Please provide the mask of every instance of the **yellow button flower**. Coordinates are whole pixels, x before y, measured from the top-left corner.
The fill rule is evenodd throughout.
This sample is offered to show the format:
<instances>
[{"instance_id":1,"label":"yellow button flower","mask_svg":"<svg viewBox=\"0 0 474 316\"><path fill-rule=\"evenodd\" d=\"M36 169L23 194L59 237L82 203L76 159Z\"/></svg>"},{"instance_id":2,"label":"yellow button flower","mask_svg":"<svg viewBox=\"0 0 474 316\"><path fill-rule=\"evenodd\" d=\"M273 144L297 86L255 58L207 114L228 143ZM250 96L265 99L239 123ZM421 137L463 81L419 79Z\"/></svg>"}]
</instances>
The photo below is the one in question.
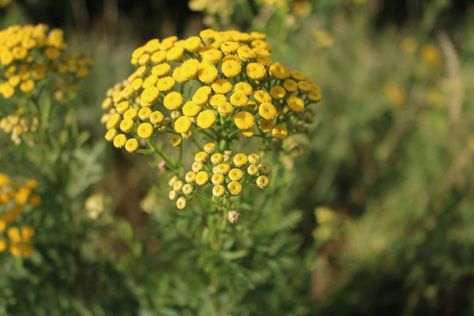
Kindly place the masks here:
<instances>
[{"instance_id":1,"label":"yellow button flower","mask_svg":"<svg viewBox=\"0 0 474 316\"><path fill-rule=\"evenodd\" d=\"M151 109L147 107L142 107L138 112L138 116L141 120L145 120L149 118L152 112L152 110Z\"/></svg>"},{"instance_id":2,"label":"yellow button flower","mask_svg":"<svg viewBox=\"0 0 474 316\"><path fill-rule=\"evenodd\" d=\"M214 186L212 190L212 193L214 197L222 197L225 193L225 187L223 185L219 184L218 184Z\"/></svg>"},{"instance_id":3,"label":"yellow button flower","mask_svg":"<svg viewBox=\"0 0 474 316\"><path fill-rule=\"evenodd\" d=\"M215 152L216 148L217 147L215 143L206 143L203 147L204 151L208 154L211 154Z\"/></svg>"},{"instance_id":4,"label":"yellow button flower","mask_svg":"<svg viewBox=\"0 0 474 316\"><path fill-rule=\"evenodd\" d=\"M282 86L276 85L277 86L273 86L270 91L270 94L273 99L279 100L284 98L286 94L286 92L284 88Z\"/></svg>"},{"instance_id":5,"label":"yellow button flower","mask_svg":"<svg viewBox=\"0 0 474 316\"><path fill-rule=\"evenodd\" d=\"M242 190L242 186L239 182L233 181L231 181L227 186L227 188L230 194L234 196L237 196L241 194Z\"/></svg>"},{"instance_id":6,"label":"yellow button flower","mask_svg":"<svg viewBox=\"0 0 474 316\"><path fill-rule=\"evenodd\" d=\"M218 94L225 94L231 91L232 90L232 86L231 82L225 79L219 79L213 83L212 84L211 86L213 91Z\"/></svg>"},{"instance_id":7,"label":"yellow button flower","mask_svg":"<svg viewBox=\"0 0 474 316\"><path fill-rule=\"evenodd\" d=\"M243 177L243 173L241 169L237 168L232 168L229 172L228 174L229 178L233 181L240 181Z\"/></svg>"},{"instance_id":8,"label":"yellow button flower","mask_svg":"<svg viewBox=\"0 0 474 316\"><path fill-rule=\"evenodd\" d=\"M220 115L224 117L226 117L232 114L234 109L234 107L228 102L224 102L220 104L219 104L217 109Z\"/></svg>"},{"instance_id":9,"label":"yellow button flower","mask_svg":"<svg viewBox=\"0 0 474 316\"><path fill-rule=\"evenodd\" d=\"M165 51L158 51L152 54L150 59L153 63L157 64L162 62L166 59L166 55L167 55Z\"/></svg>"},{"instance_id":10,"label":"yellow button flower","mask_svg":"<svg viewBox=\"0 0 474 316\"><path fill-rule=\"evenodd\" d=\"M125 144L127 140L126 136L123 134L119 134L114 137L113 142L114 147L118 148L122 148Z\"/></svg>"},{"instance_id":11,"label":"yellow button flower","mask_svg":"<svg viewBox=\"0 0 474 316\"><path fill-rule=\"evenodd\" d=\"M163 104L167 109L171 110L175 110L178 109L181 105L183 101L183 96L178 92L174 91L169 93L164 97Z\"/></svg>"},{"instance_id":12,"label":"yellow button flower","mask_svg":"<svg viewBox=\"0 0 474 316\"><path fill-rule=\"evenodd\" d=\"M160 91L155 87L150 87L146 89L141 93L141 101L145 103L147 105L153 104L157 99L159 95Z\"/></svg>"},{"instance_id":13,"label":"yellow button flower","mask_svg":"<svg viewBox=\"0 0 474 316\"><path fill-rule=\"evenodd\" d=\"M259 164L261 160L261 156L255 153L251 153L253 154L248 155L248 159L249 163L255 165Z\"/></svg>"},{"instance_id":14,"label":"yellow button flower","mask_svg":"<svg viewBox=\"0 0 474 316\"><path fill-rule=\"evenodd\" d=\"M214 49L207 49L202 52L200 52L200 54L203 60L204 61L210 64L217 64L222 58L222 53L220 50Z\"/></svg>"},{"instance_id":15,"label":"yellow button flower","mask_svg":"<svg viewBox=\"0 0 474 316\"><path fill-rule=\"evenodd\" d=\"M277 110L275 106L273 104L269 103L262 103L259 107L258 111L261 117L262 117L267 120L272 120L276 118L277 114Z\"/></svg>"},{"instance_id":16,"label":"yellow button flower","mask_svg":"<svg viewBox=\"0 0 474 316\"><path fill-rule=\"evenodd\" d=\"M113 140L118 133L116 129L109 129L105 134L104 138L109 142L113 141Z\"/></svg>"},{"instance_id":17,"label":"yellow button flower","mask_svg":"<svg viewBox=\"0 0 474 316\"><path fill-rule=\"evenodd\" d=\"M174 130L179 133L186 133L191 127L191 121L189 117L185 116L181 116L175 121L174 126Z\"/></svg>"},{"instance_id":18,"label":"yellow button flower","mask_svg":"<svg viewBox=\"0 0 474 316\"><path fill-rule=\"evenodd\" d=\"M133 119L137 117L138 113L138 110L135 108L129 108L128 110L123 113L124 118L133 120Z\"/></svg>"},{"instance_id":19,"label":"yellow button flower","mask_svg":"<svg viewBox=\"0 0 474 316\"><path fill-rule=\"evenodd\" d=\"M241 67L241 63L234 60L227 60L222 63L222 73L227 77L231 78L239 75L241 71L242 65Z\"/></svg>"},{"instance_id":20,"label":"yellow button flower","mask_svg":"<svg viewBox=\"0 0 474 316\"><path fill-rule=\"evenodd\" d=\"M216 116L214 112L211 110L205 110L201 112L200 112L198 116L197 117L197 125L201 128L205 129L209 128L214 124L216 120Z\"/></svg>"},{"instance_id":21,"label":"yellow button flower","mask_svg":"<svg viewBox=\"0 0 474 316\"><path fill-rule=\"evenodd\" d=\"M117 111L117 112L122 114L127 110L128 110L130 105L129 101L120 101L115 107Z\"/></svg>"},{"instance_id":22,"label":"yellow button flower","mask_svg":"<svg viewBox=\"0 0 474 316\"><path fill-rule=\"evenodd\" d=\"M206 84L209 84L215 81L218 75L218 71L216 67L215 66L211 64L204 63L199 67L201 67L199 71L198 72L198 79L202 82Z\"/></svg>"},{"instance_id":23,"label":"yellow button flower","mask_svg":"<svg viewBox=\"0 0 474 316\"><path fill-rule=\"evenodd\" d=\"M162 112L159 111L155 111L151 113L149 118L151 123L156 125L157 124L161 123L164 119L164 116Z\"/></svg>"},{"instance_id":24,"label":"yellow button flower","mask_svg":"<svg viewBox=\"0 0 474 316\"><path fill-rule=\"evenodd\" d=\"M197 105L193 102L191 101L187 101L184 105L182 109L182 111L185 116L192 117L196 116L200 111L201 109L201 107Z\"/></svg>"},{"instance_id":25,"label":"yellow button flower","mask_svg":"<svg viewBox=\"0 0 474 316\"><path fill-rule=\"evenodd\" d=\"M176 82L174 78L167 76L158 80L157 84L157 88L161 91L166 92L172 89L174 86Z\"/></svg>"},{"instance_id":26,"label":"yellow button flower","mask_svg":"<svg viewBox=\"0 0 474 316\"><path fill-rule=\"evenodd\" d=\"M262 64L256 63L248 63L246 67L246 72L248 77L255 80L261 80L265 78L266 76L266 72L265 68Z\"/></svg>"},{"instance_id":27,"label":"yellow button flower","mask_svg":"<svg viewBox=\"0 0 474 316\"><path fill-rule=\"evenodd\" d=\"M291 93L296 91L298 87L297 84L297 82L291 79L286 79L283 83L283 87L289 92Z\"/></svg>"},{"instance_id":28,"label":"yellow button flower","mask_svg":"<svg viewBox=\"0 0 474 316\"><path fill-rule=\"evenodd\" d=\"M249 96L251 93L252 95L253 90L252 86L249 83L245 82L240 82L236 84L234 88L235 92Z\"/></svg>"},{"instance_id":29,"label":"yellow button flower","mask_svg":"<svg viewBox=\"0 0 474 316\"><path fill-rule=\"evenodd\" d=\"M256 185L260 188L262 189L268 186L269 182L268 176L262 175L258 177L257 177L256 181Z\"/></svg>"},{"instance_id":30,"label":"yellow button flower","mask_svg":"<svg viewBox=\"0 0 474 316\"><path fill-rule=\"evenodd\" d=\"M122 120L120 124L120 130L126 133L130 132L134 126L134 124L133 120L127 118L123 120Z\"/></svg>"},{"instance_id":31,"label":"yellow button flower","mask_svg":"<svg viewBox=\"0 0 474 316\"><path fill-rule=\"evenodd\" d=\"M211 182L215 185L222 184L224 181L224 175L220 173L216 173L214 174L213 174L211 178Z\"/></svg>"},{"instance_id":32,"label":"yellow button flower","mask_svg":"<svg viewBox=\"0 0 474 316\"><path fill-rule=\"evenodd\" d=\"M256 90L253 95L255 100L261 103L267 102L270 103L272 102L272 98L270 94L267 92L263 90Z\"/></svg>"},{"instance_id":33,"label":"yellow button flower","mask_svg":"<svg viewBox=\"0 0 474 316\"><path fill-rule=\"evenodd\" d=\"M197 36L193 36L191 37L190 37L184 41L183 45L185 49L191 52L195 52L201 47L202 43L201 38Z\"/></svg>"},{"instance_id":34,"label":"yellow button flower","mask_svg":"<svg viewBox=\"0 0 474 316\"><path fill-rule=\"evenodd\" d=\"M136 151L138 148L139 144L137 139L133 138L129 139L128 139L125 144L125 149L126 151L131 153Z\"/></svg>"},{"instance_id":35,"label":"yellow button flower","mask_svg":"<svg viewBox=\"0 0 474 316\"><path fill-rule=\"evenodd\" d=\"M204 163L207 159L208 155L207 152L203 151L199 151L201 152L196 153L194 157L194 160L200 162Z\"/></svg>"},{"instance_id":36,"label":"yellow button flower","mask_svg":"<svg viewBox=\"0 0 474 316\"><path fill-rule=\"evenodd\" d=\"M205 171L200 171L196 174L195 179L196 184L197 184L201 186L207 183L209 179L209 176L207 172Z\"/></svg>"},{"instance_id":37,"label":"yellow button flower","mask_svg":"<svg viewBox=\"0 0 474 316\"><path fill-rule=\"evenodd\" d=\"M111 129L117 126L121 119L121 115L117 113L113 114L109 118L106 123L106 127L107 129Z\"/></svg>"},{"instance_id":38,"label":"yellow button flower","mask_svg":"<svg viewBox=\"0 0 474 316\"><path fill-rule=\"evenodd\" d=\"M235 92L237 93L233 93L230 97L230 103L235 106L238 107L242 107L248 104L248 98L246 95L242 94Z\"/></svg>"},{"instance_id":39,"label":"yellow button flower","mask_svg":"<svg viewBox=\"0 0 474 316\"><path fill-rule=\"evenodd\" d=\"M223 157L222 153L215 153L213 154L212 154L210 159L212 164L215 165L219 164L223 161Z\"/></svg>"},{"instance_id":40,"label":"yellow button flower","mask_svg":"<svg viewBox=\"0 0 474 316\"><path fill-rule=\"evenodd\" d=\"M279 63L275 63L271 65L269 71L270 71L270 75L275 78L281 80L287 79L289 77L289 73L288 68L283 64Z\"/></svg>"},{"instance_id":41,"label":"yellow button flower","mask_svg":"<svg viewBox=\"0 0 474 316\"><path fill-rule=\"evenodd\" d=\"M215 173L227 174L228 173L230 169L230 165L226 163L221 163L215 167Z\"/></svg>"},{"instance_id":42,"label":"yellow button flower","mask_svg":"<svg viewBox=\"0 0 474 316\"><path fill-rule=\"evenodd\" d=\"M166 63L161 63L159 64L154 66L151 70L152 75L159 77L166 75L170 72L171 68L170 64Z\"/></svg>"},{"instance_id":43,"label":"yellow button flower","mask_svg":"<svg viewBox=\"0 0 474 316\"><path fill-rule=\"evenodd\" d=\"M192 99L192 103L193 101L196 105L201 106L208 102L209 98L209 94L198 90L193 96Z\"/></svg>"},{"instance_id":44,"label":"yellow button flower","mask_svg":"<svg viewBox=\"0 0 474 316\"><path fill-rule=\"evenodd\" d=\"M250 113L246 111L242 111L242 112L237 113L234 118L234 122L237 127L242 130L247 130L253 126L255 121L254 116Z\"/></svg>"},{"instance_id":45,"label":"yellow button flower","mask_svg":"<svg viewBox=\"0 0 474 316\"><path fill-rule=\"evenodd\" d=\"M176 46L172 48L167 52L166 59L170 61L175 61L180 60L184 53L184 49L183 48L179 46Z\"/></svg>"},{"instance_id":46,"label":"yellow button flower","mask_svg":"<svg viewBox=\"0 0 474 316\"><path fill-rule=\"evenodd\" d=\"M142 123L138 126L137 131L137 133L139 137L146 139L150 138L152 136L153 132L153 126L149 123Z\"/></svg>"},{"instance_id":47,"label":"yellow button flower","mask_svg":"<svg viewBox=\"0 0 474 316\"><path fill-rule=\"evenodd\" d=\"M304 101L300 98L295 96L291 96L290 98L289 96L287 103L289 108L294 111L296 112L300 112L304 110L305 106Z\"/></svg>"},{"instance_id":48,"label":"yellow button flower","mask_svg":"<svg viewBox=\"0 0 474 316\"><path fill-rule=\"evenodd\" d=\"M239 168L247 164L248 160L248 156L242 153L237 153L233 158L233 162L235 166Z\"/></svg>"},{"instance_id":49,"label":"yellow button flower","mask_svg":"<svg viewBox=\"0 0 474 316\"><path fill-rule=\"evenodd\" d=\"M181 197L177 199L176 203L176 207L179 209L184 209L186 207L187 203L186 199L183 197Z\"/></svg>"}]
</instances>

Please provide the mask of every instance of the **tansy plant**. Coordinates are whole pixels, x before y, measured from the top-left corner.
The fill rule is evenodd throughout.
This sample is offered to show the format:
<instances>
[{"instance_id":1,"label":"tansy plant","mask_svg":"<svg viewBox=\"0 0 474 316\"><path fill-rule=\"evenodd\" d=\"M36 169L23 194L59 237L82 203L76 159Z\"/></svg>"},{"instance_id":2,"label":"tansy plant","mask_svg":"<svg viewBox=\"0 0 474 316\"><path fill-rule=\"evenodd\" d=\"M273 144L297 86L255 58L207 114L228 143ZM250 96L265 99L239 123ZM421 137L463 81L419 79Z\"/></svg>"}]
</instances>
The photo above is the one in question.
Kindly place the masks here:
<instances>
[{"instance_id":1,"label":"tansy plant","mask_svg":"<svg viewBox=\"0 0 474 316\"><path fill-rule=\"evenodd\" d=\"M245 33L234 31L220 32L208 29L195 36L180 41L175 35L162 40L152 39L132 53L131 62L135 69L127 79L109 90L102 106L106 112L102 119L107 129L104 138L118 148L124 148L127 152L154 153L164 161L166 168L180 174L183 170L181 153L178 160L173 160L163 146L163 138L170 134L173 145L179 147L182 154L184 146L195 146L199 150L191 167L183 179L173 178L169 181L172 188L169 196L181 210L197 189L212 184L211 197L218 207L229 211L235 206L233 202L241 193L244 186L251 184L261 188L267 187L270 168L261 162L261 155L257 153L249 154L234 152L240 140L252 140L262 152L268 151L272 144L286 138L289 134L305 131L314 116L310 105L319 101L321 97L320 89L301 72L288 69L285 65L271 59L271 48L265 40L265 35L257 32ZM203 147L199 145L202 140L209 142Z\"/></svg>"}]
</instances>

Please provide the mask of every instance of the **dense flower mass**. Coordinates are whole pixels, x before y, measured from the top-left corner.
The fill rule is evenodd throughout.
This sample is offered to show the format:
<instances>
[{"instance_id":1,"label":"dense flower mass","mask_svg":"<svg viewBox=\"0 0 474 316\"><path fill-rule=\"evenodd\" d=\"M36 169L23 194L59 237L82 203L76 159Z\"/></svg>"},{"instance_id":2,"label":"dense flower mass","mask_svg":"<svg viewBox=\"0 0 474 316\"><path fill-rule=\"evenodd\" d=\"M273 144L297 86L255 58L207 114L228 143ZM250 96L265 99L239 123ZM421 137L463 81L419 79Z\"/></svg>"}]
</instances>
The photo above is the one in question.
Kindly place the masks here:
<instances>
[{"instance_id":1,"label":"dense flower mass","mask_svg":"<svg viewBox=\"0 0 474 316\"><path fill-rule=\"evenodd\" d=\"M135 71L123 82L110 89L102 105L106 113L102 119L107 129L105 138L116 147L132 152L136 150L149 139L158 134L173 133L184 139L190 138L196 132L205 135L212 140L223 140L230 142L241 137L258 137L264 139L282 139L295 132L302 130L312 117L311 104L318 102L321 98L320 89L301 72L289 69L286 65L274 61L270 58L271 48L265 40L265 35L257 32L245 33L234 31L220 32L208 29L200 32L200 36L193 36L180 41L175 35L162 40L152 39L132 53L131 63L135 66Z\"/></svg>"},{"instance_id":2,"label":"dense flower mass","mask_svg":"<svg viewBox=\"0 0 474 316\"><path fill-rule=\"evenodd\" d=\"M267 187L269 183L269 179L270 167L262 162L260 155L253 153L248 155L243 153L234 153L229 150L222 152L217 151L215 143L209 143L204 146L203 150L195 154L191 169L185 174L183 180L177 176L173 176L169 182L171 189L169 196L170 200L175 200L177 208L182 209L186 207L188 200L195 196L199 197L200 191L205 190L207 187L211 196L214 200L219 201L223 204L227 201L240 196L246 187L256 187L263 189Z\"/></svg>"},{"instance_id":3,"label":"dense flower mass","mask_svg":"<svg viewBox=\"0 0 474 316\"><path fill-rule=\"evenodd\" d=\"M44 24L26 25L22 26L16 25L8 27L0 32L0 94L4 99L9 99L17 95L25 95L33 93L42 83L51 77L57 87L64 90L65 85L73 83L77 78L86 76L92 63L90 59L77 55L72 55L67 52L67 47L63 37L63 31L59 29L50 29Z\"/></svg>"},{"instance_id":4,"label":"dense flower mass","mask_svg":"<svg viewBox=\"0 0 474 316\"><path fill-rule=\"evenodd\" d=\"M34 229L30 226L16 224L21 223L22 215L40 204L41 200L39 196L35 191L37 184L36 180L30 179L22 183L17 182L5 174L0 173L0 253L7 250L13 255L19 257L31 257L33 253L33 249L31 244L31 240L35 233Z\"/></svg>"}]
</instances>

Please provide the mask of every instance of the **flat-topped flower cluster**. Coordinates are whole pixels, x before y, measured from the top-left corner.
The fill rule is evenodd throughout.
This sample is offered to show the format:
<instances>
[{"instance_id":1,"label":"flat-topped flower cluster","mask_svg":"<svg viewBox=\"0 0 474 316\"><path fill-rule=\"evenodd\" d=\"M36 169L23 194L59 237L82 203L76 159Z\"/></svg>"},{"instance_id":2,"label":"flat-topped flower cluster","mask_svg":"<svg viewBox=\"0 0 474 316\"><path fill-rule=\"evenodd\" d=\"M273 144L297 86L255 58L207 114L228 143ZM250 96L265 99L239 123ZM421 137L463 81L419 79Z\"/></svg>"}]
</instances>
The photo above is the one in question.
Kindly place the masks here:
<instances>
[{"instance_id":1,"label":"flat-topped flower cluster","mask_svg":"<svg viewBox=\"0 0 474 316\"><path fill-rule=\"evenodd\" d=\"M208 29L201 32L199 36L193 36L180 41L174 36L162 40L154 39L133 51L131 62L136 68L126 81L109 90L108 94L102 105L106 112L102 119L107 129L105 138L119 148L124 148L130 152L136 151L147 140L158 134L167 133L174 133L186 139L197 133L202 132L212 140L221 139L232 141L240 137L284 138L306 122L310 104L318 102L321 97L320 88L298 71L291 71L284 64L272 61L270 57L271 51L264 34L254 32L249 34L236 31L219 32Z\"/></svg>"}]
</instances>

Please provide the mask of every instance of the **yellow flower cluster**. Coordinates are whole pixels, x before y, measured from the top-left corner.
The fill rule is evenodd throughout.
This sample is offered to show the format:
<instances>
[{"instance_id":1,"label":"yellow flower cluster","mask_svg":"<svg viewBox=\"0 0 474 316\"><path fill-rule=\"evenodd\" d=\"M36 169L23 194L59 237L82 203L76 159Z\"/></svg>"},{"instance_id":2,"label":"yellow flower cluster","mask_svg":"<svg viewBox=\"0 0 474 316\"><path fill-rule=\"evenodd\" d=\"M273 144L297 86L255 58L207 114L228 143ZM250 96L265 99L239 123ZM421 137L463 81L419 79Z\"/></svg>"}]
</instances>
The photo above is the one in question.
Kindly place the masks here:
<instances>
[{"instance_id":1,"label":"yellow flower cluster","mask_svg":"<svg viewBox=\"0 0 474 316\"><path fill-rule=\"evenodd\" d=\"M194 160L191 170L186 173L183 180L175 176L169 180L169 184L172 189L169 193L170 200L176 200L176 205L178 209L182 209L186 207L187 201L197 194L198 188L203 187L212 187L212 195L214 199L230 199L240 196L244 187L249 186L256 186L262 189L266 188L269 183L268 175L270 172L270 167L260 162L261 158L257 153L248 154L238 153L234 154L230 151L218 152L214 143L209 143L204 146L203 150L195 154Z\"/></svg>"},{"instance_id":2,"label":"yellow flower cluster","mask_svg":"<svg viewBox=\"0 0 474 316\"><path fill-rule=\"evenodd\" d=\"M31 119L28 116L24 115L24 107L19 107L16 113L11 115L8 115L0 119L0 129L6 133L10 135L11 140L16 144L20 144L22 141L21 136L26 133L35 132L38 126L38 119L35 117Z\"/></svg>"},{"instance_id":3,"label":"yellow flower cluster","mask_svg":"<svg viewBox=\"0 0 474 316\"><path fill-rule=\"evenodd\" d=\"M217 20L221 23L227 25L231 22L231 18L234 12L236 7L241 5L246 2L242 0L190 0L188 6L192 11L201 12L205 13L204 23L208 25L212 25Z\"/></svg>"},{"instance_id":4,"label":"yellow flower cluster","mask_svg":"<svg viewBox=\"0 0 474 316\"><path fill-rule=\"evenodd\" d=\"M55 78L63 88L71 79L74 80L87 74L92 63L90 59L77 55L68 55L66 51L66 44L63 37L63 31L59 29L50 29L44 24L28 25L23 26L15 25L0 31L0 94L3 98L8 99L12 98L15 94L27 94L32 93L41 82L46 79L49 73L54 73L62 75Z\"/></svg>"},{"instance_id":5,"label":"yellow flower cluster","mask_svg":"<svg viewBox=\"0 0 474 316\"><path fill-rule=\"evenodd\" d=\"M236 31L219 32L209 29L201 31L199 35L180 40L174 36L161 40L153 39L135 50L132 54L131 62L136 68L126 81L109 90L101 106L106 112L102 120L107 129L105 138L115 146L133 152L154 135L162 133L174 133L185 139L191 137L194 132L201 132L213 140L225 139L228 143L240 137L257 137L265 139L284 138L290 133L297 131L307 122L307 112L312 112L308 105L318 102L321 98L320 88L299 71L291 71L284 64L272 61L270 45L265 41L265 35L260 33L244 33Z\"/></svg>"},{"instance_id":6,"label":"yellow flower cluster","mask_svg":"<svg viewBox=\"0 0 474 316\"><path fill-rule=\"evenodd\" d=\"M37 186L37 182L32 179L27 180L24 184L20 184L13 180L6 174L0 173L0 234L4 234L0 238L0 253L8 249L12 255L19 257L31 257L33 253L33 249L31 244L31 240L35 233L33 228L29 226L12 226L11 224L19 218L26 210L39 205L41 201L39 196L34 191Z\"/></svg>"},{"instance_id":7,"label":"yellow flower cluster","mask_svg":"<svg viewBox=\"0 0 474 316\"><path fill-rule=\"evenodd\" d=\"M12 0L0 0L0 8L3 8L9 6L12 2Z\"/></svg>"},{"instance_id":8,"label":"yellow flower cluster","mask_svg":"<svg viewBox=\"0 0 474 316\"><path fill-rule=\"evenodd\" d=\"M203 23L210 26L214 25L227 26L241 23L244 18L248 23L259 24L259 19L265 19L269 11L281 10L281 13L285 14L287 18L284 22L289 26L295 23L295 18L310 15L312 8L311 1L307 0L254 0L251 5L252 9L252 13L249 12L249 0L190 0L188 6L193 11L201 12L204 16ZM243 16L238 13L244 11L248 12Z\"/></svg>"}]
</instances>

